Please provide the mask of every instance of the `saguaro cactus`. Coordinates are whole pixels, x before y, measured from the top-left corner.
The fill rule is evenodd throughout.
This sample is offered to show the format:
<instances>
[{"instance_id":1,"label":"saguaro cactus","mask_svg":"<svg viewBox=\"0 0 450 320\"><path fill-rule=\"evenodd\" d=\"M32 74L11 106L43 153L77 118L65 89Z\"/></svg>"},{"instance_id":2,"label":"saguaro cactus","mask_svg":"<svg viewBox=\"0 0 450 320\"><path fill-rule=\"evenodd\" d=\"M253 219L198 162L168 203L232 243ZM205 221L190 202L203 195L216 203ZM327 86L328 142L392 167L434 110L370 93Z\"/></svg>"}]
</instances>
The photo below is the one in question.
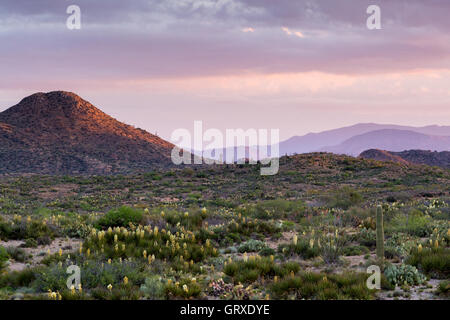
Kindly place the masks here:
<instances>
[{"instance_id":1,"label":"saguaro cactus","mask_svg":"<svg viewBox=\"0 0 450 320\"><path fill-rule=\"evenodd\" d=\"M384 261L384 235L383 218L383 214L382 207L378 205L376 212L376 232L377 230L376 237L376 250L377 256L380 262L383 263Z\"/></svg>"}]
</instances>

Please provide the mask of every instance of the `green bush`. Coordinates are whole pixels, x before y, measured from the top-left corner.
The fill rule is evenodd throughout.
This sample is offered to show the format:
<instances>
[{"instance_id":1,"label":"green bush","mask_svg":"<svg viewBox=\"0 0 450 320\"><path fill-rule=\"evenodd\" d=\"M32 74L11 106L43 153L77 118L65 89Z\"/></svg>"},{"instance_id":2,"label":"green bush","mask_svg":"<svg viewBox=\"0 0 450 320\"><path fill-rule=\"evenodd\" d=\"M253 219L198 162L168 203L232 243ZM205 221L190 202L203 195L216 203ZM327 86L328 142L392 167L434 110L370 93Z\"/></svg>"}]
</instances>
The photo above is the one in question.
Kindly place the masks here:
<instances>
[{"instance_id":1,"label":"green bush","mask_svg":"<svg viewBox=\"0 0 450 320\"><path fill-rule=\"evenodd\" d=\"M121 207L110 211L98 220L96 224L97 228L120 227L127 227L130 223L137 224L141 222L143 218L143 212L139 209L137 209L125 206Z\"/></svg>"},{"instance_id":2,"label":"green bush","mask_svg":"<svg viewBox=\"0 0 450 320\"><path fill-rule=\"evenodd\" d=\"M352 256L363 255L369 253L370 251L367 247L358 245L353 246L345 247L343 250L343 255L346 256Z\"/></svg>"},{"instance_id":3,"label":"green bush","mask_svg":"<svg viewBox=\"0 0 450 320\"><path fill-rule=\"evenodd\" d=\"M0 271L2 271L6 266L6 262L8 261L9 257L9 255L7 251L4 247L0 246Z\"/></svg>"},{"instance_id":4,"label":"green bush","mask_svg":"<svg viewBox=\"0 0 450 320\"><path fill-rule=\"evenodd\" d=\"M241 260L227 263L223 270L225 274L233 278L234 283L248 283L256 281L258 278L263 277L284 276L292 272L295 273L299 271L300 267L298 263L292 262L287 262L283 264L275 264L273 260L265 257L250 256L247 261Z\"/></svg>"},{"instance_id":5,"label":"green bush","mask_svg":"<svg viewBox=\"0 0 450 320\"><path fill-rule=\"evenodd\" d=\"M362 195L360 193L353 189L349 187L345 187L335 192L334 197L333 195L329 201L329 207L334 208L340 208L345 210L351 208L349 207L355 206L361 203L362 203L363 199Z\"/></svg>"},{"instance_id":6,"label":"green bush","mask_svg":"<svg viewBox=\"0 0 450 320\"><path fill-rule=\"evenodd\" d=\"M361 273L328 274L318 273L303 273L294 277L290 276L284 277L281 281L275 282L271 285L270 290L274 298L288 298L301 299L324 300L362 299L366 300L374 298L374 291L367 288L366 282L368 275Z\"/></svg>"},{"instance_id":7,"label":"green bush","mask_svg":"<svg viewBox=\"0 0 450 320\"><path fill-rule=\"evenodd\" d=\"M450 282L449 280L445 280L441 282L440 282L437 289L437 294L444 297L449 297L450 295Z\"/></svg>"},{"instance_id":8,"label":"green bush","mask_svg":"<svg viewBox=\"0 0 450 320\"><path fill-rule=\"evenodd\" d=\"M47 244L57 235L54 228L37 220L27 221L23 218L22 221L14 223L14 224L6 222L0 223L0 238L5 239L18 240L29 239L33 239L39 244Z\"/></svg>"},{"instance_id":9,"label":"green bush","mask_svg":"<svg viewBox=\"0 0 450 320\"><path fill-rule=\"evenodd\" d=\"M303 201L293 201L281 199L277 199L273 200L267 200L258 202L256 205L251 205L245 208L243 212L246 216L250 216L254 218L263 219L278 219L289 216L290 218L294 218L297 215L303 215L306 210L306 206Z\"/></svg>"},{"instance_id":10,"label":"green bush","mask_svg":"<svg viewBox=\"0 0 450 320\"><path fill-rule=\"evenodd\" d=\"M417 267L427 274L439 278L448 278L450 274L450 249L448 248L438 247L440 248L424 248L420 253L418 249L413 250L410 256L405 262Z\"/></svg>"},{"instance_id":11,"label":"green bush","mask_svg":"<svg viewBox=\"0 0 450 320\"><path fill-rule=\"evenodd\" d=\"M422 237L426 237L431 234L433 229L431 217L423 215L423 213L417 210L413 210L406 214L399 214L394 217L389 223L386 229L386 233L391 234L401 233L401 232L409 234L413 236Z\"/></svg>"},{"instance_id":12,"label":"green bush","mask_svg":"<svg viewBox=\"0 0 450 320\"><path fill-rule=\"evenodd\" d=\"M375 230L363 228L360 231L356 236L355 239L357 241L363 246L370 248L374 247L376 244L376 232Z\"/></svg>"},{"instance_id":13,"label":"green bush","mask_svg":"<svg viewBox=\"0 0 450 320\"><path fill-rule=\"evenodd\" d=\"M38 272L42 272L42 268L33 269L29 268L20 271L16 271L10 272L0 276L0 288L4 288L8 287L16 289L20 287L30 287L32 282L34 281Z\"/></svg>"},{"instance_id":14,"label":"green bush","mask_svg":"<svg viewBox=\"0 0 450 320\"><path fill-rule=\"evenodd\" d=\"M276 253L274 249L267 247L264 248L258 253L262 256L266 256L275 255L275 253Z\"/></svg>"},{"instance_id":15,"label":"green bush","mask_svg":"<svg viewBox=\"0 0 450 320\"><path fill-rule=\"evenodd\" d=\"M423 283L426 281L426 277L418 271L416 267L409 265L402 264L400 265L390 265L385 269L384 274L389 282L395 286L408 285L418 285Z\"/></svg>"},{"instance_id":16,"label":"green bush","mask_svg":"<svg viewBox=\"0 0 450 320\"><path fill-rule=\"evenodd\" d=\"M165 292L165 285L161 277L157 276L152 276L145 279L145 283L142 285L140 289L146 298L154 300L161 300L165 298L166 297Z\"/></svg>"},{"instance_id":17,"label":"green bush","mask_svg":"<svg viewBox=\"0 0 450 320\"><path fill-rule=\"evenodd\" d=\"M309 259L320 255L321 251L318 247L319 246L315 245L311 247L310 242L304 239L299 239L297 244L294 245L293 243L289 244L283 244L278 247L278 251L287 255L297 254L298 255L305 259Z\"/></svg>"},{"instance_id":18,"label":"green bush","mask_svg":"<svg viewBox=\"0 0 450 320\"><path fill-rule=\"evenodd\" d=\"M165 286L166 293L169 297L173 297L175 298L180 297L186 299L199 296L201 292L201 288L199 284L191 279L181 279L181 280L174 282L173 281Z\"/></svg>"},{"instance_id":19,"label":"green bush","mask_svg":"<svg viewBox=\"0 0 450 320\"><path fill-rule=\"evenodd\" d=\"M10 258L11 258L18 262L25 262L27 261L29 257L26 253L24 249L16 247L11 246L6 249Z\"/></svg>"},{"instance_id":20,"label":"green bush","mask_svg":"<svg viewBox=\"0 0 450 320\"><path fill-rule=\"evenodd\" d=\"M257 252L265 248L266 248L266 244L262 241L251 239L251 240L241 243L241 244L238 249L238 250L240 253L249 252Z\"/></svg>"}]
</instances>

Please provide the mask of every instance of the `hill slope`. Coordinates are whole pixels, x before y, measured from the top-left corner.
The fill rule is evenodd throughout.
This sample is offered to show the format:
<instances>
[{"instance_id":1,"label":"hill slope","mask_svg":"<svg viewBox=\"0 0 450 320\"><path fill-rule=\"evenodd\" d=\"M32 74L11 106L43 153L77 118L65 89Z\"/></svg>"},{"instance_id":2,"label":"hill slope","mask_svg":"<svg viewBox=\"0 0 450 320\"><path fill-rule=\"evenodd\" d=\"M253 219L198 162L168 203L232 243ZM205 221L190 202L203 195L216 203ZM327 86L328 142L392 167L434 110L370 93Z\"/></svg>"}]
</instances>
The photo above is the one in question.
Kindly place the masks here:
<instances>
[{"instance_id":1,"label":"hill slope","mask_svg":"<svg viewBox=\"0 0 450 320\"><path fill-rule=\"evenodd\" d=\"M375 149L371 149L363 152L360 155L361 158L378 160L385 161L394 161L400 163L405 163L424 164L432 166L437 166L450 169L450 152L446 151L440 152L434 152L422 150L411 150L399 152L393 152Z\"/></svg>"},{"instance_id":2,"label":"hill slope","mask_svg":"<svg viewBox=\"0 0 450 320\"><path fill-rule=\"evenodd\" d=\"M0 173L86 174L99 174L121 172L126 172L132 169L146 168L171 165L170 154L173 145L166 141L145 131L122 123L109 116L75 94L62 91L55 91L47 93L37 93L25 98L18 104L0 113Z\"/></svg>"}]
</instances>

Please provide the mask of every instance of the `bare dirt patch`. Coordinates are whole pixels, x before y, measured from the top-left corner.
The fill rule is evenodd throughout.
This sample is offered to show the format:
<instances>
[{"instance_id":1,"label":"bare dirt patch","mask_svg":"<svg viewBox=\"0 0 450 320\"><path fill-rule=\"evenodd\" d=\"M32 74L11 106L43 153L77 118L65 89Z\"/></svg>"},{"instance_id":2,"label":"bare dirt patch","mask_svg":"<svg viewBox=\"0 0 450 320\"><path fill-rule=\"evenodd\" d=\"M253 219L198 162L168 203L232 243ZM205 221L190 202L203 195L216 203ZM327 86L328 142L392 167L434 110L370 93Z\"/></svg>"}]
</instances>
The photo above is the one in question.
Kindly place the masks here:
<instances>
[{"instance_id":1,"label":"bare dirt patch","mask_svg":"<svg viewBox=\"0 0 450 320\"><path fill-rule=\"evenodd\" d=\"M28 266L38 265L46 255L51 254L59 253L60 248L64 254L75 250L79 247L83 240L79 239L61 238L56 238L51 244L43 246L39 246L35 248L22 248L25 252L31 258L25 263L11 260L8 268L11 271L19 271L24 269ZM21 248L25 241L13 240L9 241L0 241L0 245L6 248L9 247Z\"/></svg>"}]
</instances>

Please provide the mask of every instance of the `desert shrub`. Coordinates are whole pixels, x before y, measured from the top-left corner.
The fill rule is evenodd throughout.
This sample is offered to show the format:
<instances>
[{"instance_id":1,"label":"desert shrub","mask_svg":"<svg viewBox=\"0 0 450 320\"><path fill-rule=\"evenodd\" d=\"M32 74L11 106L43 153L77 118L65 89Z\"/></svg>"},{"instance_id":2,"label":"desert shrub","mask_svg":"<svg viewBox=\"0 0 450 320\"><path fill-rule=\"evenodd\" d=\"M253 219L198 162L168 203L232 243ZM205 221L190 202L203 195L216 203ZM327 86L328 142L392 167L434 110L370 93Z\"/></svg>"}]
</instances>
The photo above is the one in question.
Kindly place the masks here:
<instances>
[{"instance_id":1,"label":"desert shrub","mask_svg":"<svg viewBox=\"0 0 450 320\"><path fill-rule=\"evenodd\" d=\"M49 226L49 225L38 220L21 219L20 221L16 221L13 223L5 222L0 224L0 238L4 239L19 240L28 239L32 239L36 240L40 245L43 239L53 239L57 234L56 230L53 226Z\"/></svg>"},{"instance_id":2,"label":"desert shrub","mask_svg":"<svg viewBox=\"0 0 450 320\"><path fill-rule=\"evenodd\" d=\"M143 212L139 209L137 209L125 206L123 206L117 209L111 210L99 219L96 224L97 228L120 227L127 227L130 223L137 224L143 219Z\"/></svg>"},{"instance_id":3,"label":"desert shrub","mask_svg":"<svg viewBox=\"0 0 450 320\"><path fill-rule=\"evenodd\" d=\"M374 290L369 290L366 285L368 275L355 273L334 274L312 273L302 273L296 277L288 276L276 282L271 283L270 290L274 298L285 298L292 297L296 299L332 300L339 299L363 299L365 300L374 298Z\"/></svg>"},{"instance_id":4,"label":"desert shrub","mask_svg":"<svg viewBox=\"0 0 450 320\"><path fill-rule=\"evenodd\" d=\"M201 286L197 283L195 279L189 279L185 278L178 281L171 281L167 283L165 288L167 296L175 298L177 297L187 299L200 296L201 290Z\"/></svg>"},{"instance_id":5,"label":"desert shrub","mask_svg":"<svg viewBox=\"0 0 450 320\"><path fill-rule=\"evenodd\" d=\"M330 237L328 237L328 240L326 237L324 241L322 241L322 245L320 248L320 254L324 262L328 264L335 263L339 262L339 258L342 253L342 238Z\"/></svg>"},{"instance_id":6,"label":"desert shrub","mask_svg":"<svg viewBox=\"0 0 450 320\"><path fill-rule=\"evenodd\" d=\"M194 227L201 227L203 222L208 216L205 210L204 212L197 210L192 210L180 212L175 210L165 210L164 213L164 217L167 222L173 226L178 224L190 229Z\"/></svg>"},{"instance_id":7,"label":"desert shrub","mask_svg":"<svg viewBox=\"0 0 450 320\"><path fill-rule=\"evenodd\" d=\"M68 276L66 272L66 268L61 267L56 264L50 267L39 269L40 272L35 273L35 279L32 284L32 286L36 291L41 292L47 292L48 290L55 291L62 291L67 289L66 281Z\"/></svg>"},{"instance_id":8,"label":"desert shrub","mask_svg":"<svg viewBox=\"0 0 450 320\"><path fill-rule=\"evenodd\" d=\"M103 300L138 300L142 298L142 293L139 289L139 287L128 284L129 285L122 284L112 286L111 290L104 287L98 287L91 290L91 294L94 299Z\"/></svg>"},{"instance_id":9,"label":"desert shrub","mask_svg":"<svg viewBox=\"0 0 450 320\"><path fill-rule=\"evenodd\" d=\"M400 265L390 265L384 270L384 274L389 282L395 286L400 285L418 285L423 283L426 281L426 277L418 271L416 267L409 265L402 264Z\"/></svg>"},{"instance_id":10,"label":"desert shrub","mask_svg":"<svg viewBox=\"0 0 450 320\"><path fill-rule=\"evenodd\" d=\"M369 209L356 207L350 207L344 214L340 215L343 225L351 226L356 227L361 224L367 228L371 228L374 226L375 222L373 217L374 215L373 209Z\"/></svg>"},{"instance_id":11,"label":"desert shrub","mask_svg":"<svg viewBox=\"0 0 450 320\"><path fill-rule=\"evenodd\" d=\"M27 261L29 257L26 253L24 249L16 247L11 246L6 249L10 258L14 259L14 260L19 262L23 262Z\"/></svg>"},{"instance_id":12,"label":"desert shrub","mask_svg":"<svg viewBox=\"0 0 450 320\"><path fill-rule=\"evenodd\" d=\"M227 237L232 239L235 241L240 241L244 239L248 239L250 237L259 237L272 236L278 233L282 230L280 224L279 224L272 220L266 221L256 219L246 218L242 216L234 219L224 227L216 228L214 231L218 239L226 239Z\"/></svg>"},{"instance_id":13,"label":"desert shrub","mask_svg":"<svg viewBox=\"0 0 450 320\"><path fill-rule=\"evenodd\" d=\"M224 273L233 278L234 283L247 283L256 281L259 277L265 277L282 276L292 273L290 272L296 273L301 268L296 262L287 262L283 264L275 264L272 258L256 256L251 256L244 260L233 261L227 263L224 268Z\"/></svg>"},{"instance_id":14,"label":"desert shrub","mask_svg":"<svg viewBox=\"0 0 450 320\"><path fill-rule=\"evenodd\" d=\"M61 219L60 218L60 223L59 227L63 235L73 238L84 238L89 234L91 227L85 217L78 215L78 217L72 217L68 215Z\"/></svg>"},{"instance_id":15,"label":"desert shrub","mask_svg":"<svg viewBox=\"0 0 450 320\"><path fill-rule=\"evenodd\" d=\"M410 235L403 233L397 233L393 234L385 240L385 257L389 259L395 257L402 258L407 256L411 250L417 246L417 239Z\"/></svg>"},{"instance_id":16,"label":"desert shrub","mask_svg":"<svg viewBox=\"0 0 450 320\"><path fill-rule=\"evenodd\" d=\"M8 261L9 257L9 255L7 251L4 247L0 246L0 273L6 266L6 262Z\"/></svg>"},{"instance_id":17,"label":"desert shrub","mask_svg":"<svg viewBox=\"0 0 450 320\"><path fill-rule=\"evenodd\" d=\"M265 248L266 246L265 242L257 240L252 239L242 243L241 244L238 249L238 252L242 253L247 252L257 252Z\"/></svg>"},{"instance_id":18,"label":"desert shrub","mask_svg":"<svg viewBox=\"0 0 450 320\"><path fill-rule=\"evenodd\" d=\"M30 239L26 239L24 245L23 243L23 247L28 248L36 248L38 245L37 241L35 239L29 238Z\"/></svg>"},{"instance_id":19,"label":"desert shrub","mask_svg":"<svg viewBox=\"0 0 450 320\"><path fill-rule=\"evenodd\" d=\"M340 208L345 210L351 208L349 207L355 206L363 202L363 198L361 194L355 190L349 187L345 187L336 191L334 195L330 198L328 202L328 206L332 208Z\"/></svg>"},{"instance_id":20,"label":"desert shrub","mask_svg":"<svg viewBox=\"0 0 450 320\"><path fill-rule=\"evenodd\" d=\"M362 228L356 236L354 240L360 243L360 244L369 248L374 247L376 244L376 231L371 229Z\"/></svg>"},{"instance_id":21,"label":"desert shrub","mask_svg":"<svg viewBox=\"0 0 450 320\"><path fill-rule=\"evenodd\" d=\"M268 256L275 255L276 251L274 249L267 247L266 247L261 250L260 250L259 254L262 256Z\"/></svg>"},{"instance_id":22,"label":"desert shrub","mask_svg":"<svg viewBox=\"0 0 450 320\"><path fill-rule=\"evenodd\" d=\"M305 259L309 259L320 255L326 263L334 263L338 262L339 258L342 253L342 249L347 240L346 237L340 236L338 233L338 229L331 228L327 228L327 230L320 230L316 233L314 228L309 234L304 233L299 240L297 236L295 236L290 244L283 244L279 246L278 250L286 255L298 254Z\"/></svg>"},{"instance_id":23,"label":"desert shrub","mask_svg":"<svg viewBox=\"0 0 450 320\"><path fill-rule=\"evenodd\" d=\"M155 300L160 300L165 298L165 284L161 278L162 277L156 276L152 276L146 278L144 283L140 288L145 298Z\"/></svg>"},{"instance_id":24,"label":"desert shrub","mask_svg":"<svg viewBox=\"0 0 450 320\"><path fill-rule=\"evenodd\" d=\"M309 259L320 255L320 250L318 246L316 245L312 245L309 241L305 239L301 239L296 244L290 243L292 244L283 244L279 245L278 250L278 251L287 255L297 254L298 255L305 259Z\"/></svg>"},{"instance_id":25,"label":"desert shrub","mask_svg":"<svg viewBox=\"0 0 450 320\"><path fill-rule=\"evenodd\" d=\"M30 287L32 282L36 279L36 273L42 269L40 268L34 269L29 268L19 271L15 271L4 274L0 276L0 288L4 288L9 287L15 289L21 287Z\"/></svg>"},{"instance_id":26,"label":"desert shrub","mask_svg":"<svg viewBox=\"0 0 450 320\"><path fill-rule=\"evenodd\" d=\"M449 280L445 280L441 282L440 282L437 289L437 294L444 297L449 297L450 295L450 282Z\"/></svg>"},{"instance_id":27,"label":"desert shrub","mask_svg":"<svg viewBox=\"0 0 450 320\"><path fill-rule=\"evenodd\" d=\"M290 218L294 218L299 215L303 215L306 210L306 206L303 201L292 201L281 199L275 199L273 200L267 200L258 202L257 204L248 206L242 211L244 215L259 219L278 219L289 216Z\"/></svg>"},{"instance_id":28,"label":"desert shrub","mask_svg":"<svg viewBox=\"0 0 450 320\"><path fill-rule=\"evenodd\" d=\"M393 234L401 232L420 237L425 237L430 235L433 229L431 217L425 215L421 212L417 210L412 210L406 214L402 213L397 214L388 224L386 228L386 233Z\"/></svg>"},{"instance_id":29,"label":"desert shrub","mask_svg":"<svg viewBox=\"0 0 450 320\"><path fill-rule=\"evenodd\" d=\"M363 255L369 253L370 251L367 247L358 245L356 245L354 246L344 247L342 252L344 256L350 256Z\"/></svg>"},{"instance_id":30,"label":"desert shrub","mask_svg":"<svg viewBox=\"0 0 450 320\"><path fill-rule=\"evenodd\" d=\"M121 263L118 261L113 261L110 263L104 263L102 266L102 262L89 260L84 266L81 271L81 277L83 285L87 288L103 287L105 288L110 284L114 285L122 283L124 276L128 278L130 284L139 286L144 283L145 274L143 265L133 261L124 261Z\"/></svg>"},{"instance_id":31,"label":"desert shrub","mask_svg":"<svg viewBox=\"0 0 450 320\"><path fill-rule=\"evenodd\" d=\"M427 274L434 277L443 278L447 278L450 274L450 248L437 247L439 248L423 248L422 250L414 249L409 257L405 262L409 264L415 266Z\"/></svg>"}]
</instances>

